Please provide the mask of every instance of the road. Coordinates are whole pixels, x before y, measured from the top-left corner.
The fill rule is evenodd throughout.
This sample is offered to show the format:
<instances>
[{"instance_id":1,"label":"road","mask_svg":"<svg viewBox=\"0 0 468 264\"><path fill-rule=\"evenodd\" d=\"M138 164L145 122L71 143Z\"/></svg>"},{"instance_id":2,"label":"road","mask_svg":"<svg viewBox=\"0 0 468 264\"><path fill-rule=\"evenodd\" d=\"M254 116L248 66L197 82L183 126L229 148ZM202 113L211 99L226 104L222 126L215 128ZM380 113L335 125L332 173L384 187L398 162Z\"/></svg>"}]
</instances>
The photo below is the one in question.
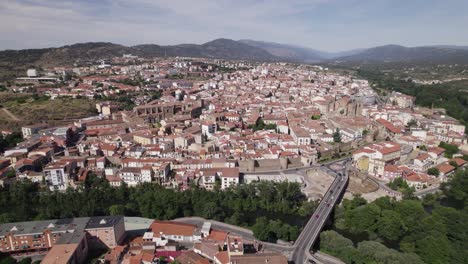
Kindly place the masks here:
<instances>
[{"instance_id":1,"label":"road","mask_svg":"<svg viewBox=\"0 0 468 264\"><path fill-rule=\"evenodd\" d=\"M420 198L421 198L427 194L432 194L440 191L440 186L437 186L429 188L420 190L415 192L414 195Z\"/></svg>"},{"instance_id":2,"label":"road","mask_svg":"<svg viewBox=\"0 0 468 264\"><path fill-rule=\"evenodd\" d=\"M329 216L333 209L334 205L338 202L341 197L341 195L345 189L349 178L348 171L349 164L348 159L339 162L335 162L334 165L341 164L341 169L332 169L330 165L324 166L328 173L335 175L335 179L323 197L320 203L294 244L295 249L294 250L290 257L290 261L291 261L297 264L308 263L311 257L310 250L317 239Z\"/></svg>"},{"instance_id":3,"label":"road","mask_svg":"<svg viewBox=\"0 0 468 264\"><path fill-rule=\"evenodd\" d=\"M338 202L346 188L349 178L349 172L350 158L344 158L319 165L308 166L296 169L290 169L286 170L301 173L312 167L319 167L335 177L332 183L323 197L319 205L309 220L298 238L293 245L287 244L277 244L261 242L264 250L280 252L289 256L289 260L297 264L309 263L310 260L316 263L341 263L333 258L322 253L316 256L311 253L310 250L317 239L329 216L333 209L334 205ZM179 222L193 224L201 227L204 222L208 221L212 223L212 227L216 229L224 230L250 240L254 241L256 240L251 230L217 221L204 219L199 217L187 217L172 220ZM273 172L255 172L255 174L262 174L281 173L286 171L277 171Z\"/></svg>"},{"instance_id":4,"label":"road","mask_svg":"<svg viewBox=\"0 0 468 264\"><path fill-rule=\"evenodd\" d=\"M1 108L5 114L6 113L12 120L17 121L22 121L7 109L5 108Z\"/></svg>"},{"instance_id":5,"label":"road","mask_svg":"<svg viewBox=\"0 0 468 264\"><path fill-rule=\"evenodd\" d=\"M398 198L404 196L401 192L393 190L384 183L375 178L369 175L368 179L375 183L382 189L387 192L390 196L396 197ZM440 191L440 186L436 186L419 190L415 192L414 191L414 195L420 198L421 198L427 194L432 194Z\"/></svg>"},{"instance_id":6,"label":"road","mask_svg":"<svg viewBox=\"0 0 468 264\"><path fill-rule=\"evenodd\" d=\"M386 185L386 183L380 181L371 176L369 176L368 179L378 185L378 187L382 189L386 192L391 196L396 197L401 197L402 195L402 193L391 189L391 188Z\"/></svg>"},{"instance_id":7,"label":"road","mask_svg":"<svg viewBox=\"0 0 468 264\"><path fill-rule=\"evenodd\" d=\"M232 234L238 235L245 239L253 241L259 241L254 237L253 232L249 229L213 220L208 220L204 218L198 217L183 217L185 218L180 218L172 220L173 221L179 222L183 223L196 225L200 227L202 226L204 222L211 222L212 228L220 230L226 231ZM289 244L279 244L264 242L258 242L263 245L263 249L269 251L273 251L286 253L293 250L294 246Z\"/></svg>"}]
</instances>

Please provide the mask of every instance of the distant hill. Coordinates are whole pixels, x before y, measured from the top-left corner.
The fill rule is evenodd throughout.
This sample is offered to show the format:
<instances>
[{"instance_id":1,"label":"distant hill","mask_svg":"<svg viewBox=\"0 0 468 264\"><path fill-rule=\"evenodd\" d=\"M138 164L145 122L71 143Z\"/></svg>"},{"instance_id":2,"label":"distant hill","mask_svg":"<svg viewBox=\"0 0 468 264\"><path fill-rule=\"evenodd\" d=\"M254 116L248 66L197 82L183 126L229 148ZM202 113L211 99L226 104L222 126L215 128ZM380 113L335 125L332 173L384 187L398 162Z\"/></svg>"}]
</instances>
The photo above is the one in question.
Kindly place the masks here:
<instances>
[{"instance_id":1,"label":"distant hill","mask_svg":"<svg viewBox=\"0 0 468 264\"><path fill-rule=\"evenodd\" d=\"M244 43L248 45L262 49L266 51L272 55L288 61L305 62L317 62L323 60L327 57L327 53L304 47L286 44L282 44L270 42L258 41L246 39L243 39L238 42Z\"/></svg>"},{"instance_id":2,"label":"distant hill","mask_svg":"<svg viewBox=\"0 0 468 264\"><path fill-rule=\"evenodd\" d=\"M288 60L299 62L318 62L333 58L353 55L361 52L366 49L357 49L338 52L327 52L309 48L295 45L285 44L270 42L259 41L246 39L243 39L238 41L249 45L264 49L273 55L279 57L283 59Z\"/></svg>"},{"instance_id":3,"label":"distant hill","mask_svg":"<svg viewBox=\"0 0 468 264\"><path fill-rule=\"evenodd\" d=\"M267 61L281 60L262 49L256 48L237 41L226 39L218 39L201 45L191 44L187 44L168 46L163 46L152 44L140 45L129 47L117 44L101 42L80 43L56 48L17 50L10 50L0 51L0 65L25 64L32 64L40 66L50 66L67 65L73 62L92 60L104 59L122 55L128 53L144 57L173 56L180 56L201 57L225 59L240 60Z\"/></svg>"},{"instance_id":4,"label":"distant hill","mask_svg":"<svg viewBox=\"0 0 468 264\"><path fill-rule=\"evenodd\" d=\"M185 44L164 46L153 44L136 45L130 47L113 43L99 42L80 43L56 48L13 50L0 51L0 80L9 79L20 76L24 76L26 69L30 67L45 67L69 65L78 62L95 61L101 59L106 59L128 53L144 57L180 56L214 58L234 60L303 62L308 63L324 63L347 66L353 66L367 64L387 64L391 63L398 65L413 63L424 64L468 64L468 46L461 46L441 45L437 46L407 47L396 45L389 45L365 49L359 49L341 52L325 52L301 46L243 39L238 41L227 39L217 39L201 45L193 44Z\"/></svg>"},{"instance_id":5,"label":"distant hill","mask_svg":"<svg viewBox=\"0 0 468 264\"><path fill-rule=\"evenodd\" d=\"M393 62L412 63L446 64L468 64L468 50L462 47L450 46L434 46L412 47L407 47L396 45L386 45L368 49L353 55L333 58L332 61L348 63L350 62L371 63Z\"/></svg>"},{"instance_id":6,"label":"distant hill","mask_svg":"<svg viewBox=\"0 0 468 264\"><path fill-rule=\"evenodd\" d=\"M233 60L266 61L280 61L282 59L273 55L262 49L229 39L217 39L201 45L191 44L187 44L164 46L153 44L138 45L130 47L117 44L102 42L97 42L81 43L55 48L16 50L10 50L0 51L0 81L10 79L25 75L26 68L35 67L49 67L70 65L74 63L80 63L99 60L100 59L107 59L129 53L143 57L181 56L213 58Z\"/></svg>"},{"instance_id":7,"label":"distant hill","mask_svg":"<svg viewBox=\"0 0 468 264\"><path fill-rule=\"evenodd\" d=\"M140 53L144 56L152 57L153 56L178 56L197 57L214 58L234 60L268 61L277 61L281 59L259 48L253 47L243 43L228 39L217 39L201 45L191 44L186 44L167 46L161 46L152 44L132 46L132 48L138 51L136 54Z\"/></svg>"}]
</instances>

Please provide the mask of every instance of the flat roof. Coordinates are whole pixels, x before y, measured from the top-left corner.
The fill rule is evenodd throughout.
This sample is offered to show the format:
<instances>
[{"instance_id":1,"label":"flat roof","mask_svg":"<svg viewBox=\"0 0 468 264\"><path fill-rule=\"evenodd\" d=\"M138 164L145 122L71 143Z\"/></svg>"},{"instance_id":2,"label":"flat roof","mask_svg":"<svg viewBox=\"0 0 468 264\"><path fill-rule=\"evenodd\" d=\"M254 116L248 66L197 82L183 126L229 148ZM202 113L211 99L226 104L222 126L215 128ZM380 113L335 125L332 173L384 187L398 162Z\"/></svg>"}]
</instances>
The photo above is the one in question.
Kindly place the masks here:
<instances>
[{"instance_id":1,"label":"flat roof","mask_svg":"<svg viewBox=\"0 0 468 264\"><path fill-rule=\"evenodd\" d=\"M47 228L53 232L71 232L81 230L101 228L111 227L123 220L123 216L102 216L100 217L89 217L71 218L47 220L22 222L0 224L0 236L5 236L6 234L11 232L15 235L40 234L44 232Z\"/></svg>"}]
</instances>

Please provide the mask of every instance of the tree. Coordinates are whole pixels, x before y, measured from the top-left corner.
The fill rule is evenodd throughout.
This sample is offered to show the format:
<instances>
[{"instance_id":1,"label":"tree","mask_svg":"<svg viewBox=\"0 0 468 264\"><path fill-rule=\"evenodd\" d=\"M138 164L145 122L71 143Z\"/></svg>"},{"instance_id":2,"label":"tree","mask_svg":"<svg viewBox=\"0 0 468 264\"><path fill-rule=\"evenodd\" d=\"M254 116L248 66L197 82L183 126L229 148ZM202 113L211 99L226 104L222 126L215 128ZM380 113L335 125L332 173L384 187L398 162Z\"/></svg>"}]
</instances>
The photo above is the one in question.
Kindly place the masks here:
<instances>
[{"instance_id":1,"label":"tree","mask_svg":"<svg viewBox=\"0 0 468 264\"><path fill-rule=\"evenodd\" d=\"M425 211L422 205L419 201L415 200L403 200L401 201L395 205L395 211L400 215L402 222L404 226L409 227L418 226L420 222L426 215Z\"/></svg>"},{"instance_id":2,"label":"tree","mask_svg":"<svg viewBox=\"0 0 468 264\"><path fill-rule=\"evenodd\" d=\"M21 133L17 132L14 132L10 134L5 136L4 137L1 133L0 136L0 153L5 151L8 148L14 147L17 144L22 141L22 137Z\"/></svg>"},{"instance_id":3,"label":"tree","mask_svg":"<svg viewBox=\"0 0 468 264\"><path fill-rule=\"evenodd\" d=\"M253 233L256 238L262 241L275 242L276 242L276 235L270 230L269 223L266 217L257 218L255 225L252 228Z\"/></svg>"},{"instance_id":4,"label":"tree","mask_svg":"<svg viewBox=\"0 0 468 264\"><path fill-rule=\"evenodd\" d=\"M447 198L448 205L458 209L462 208L468 204L468 170L464 169L466 170L461 171L457 171L452 177L450 181L441 185L441 190L442 188L443 193Z\"/></svg>"},{"instance_id":5,"label":"tree","mask_svg":"<svg viewBox=\"0 0 468 264\"><path fill-rule=\"evenodd\" d=\"M448 158L452 158L454 154L458 153L459 151L459 149L457 145L454 145L443 142L441 142L438 146L445 149L445 156Z\"/></svg>"},{"instance_id":6,"label":"tree","mask_svg":"<svg viewBox=\"0 0 468 264\"><path fill-rule=\"evenodd\" d=\"M407 188L403 188L401 191L403 195L403 199L408 200L417 198L414 196L415 188L413 187L409 187Z\"/></svg>"},{"instance_id":7,"label":"tree","mask_svg":"<svg viewBox=\"0 0 468 264\"><path fill-rule=\"evenodd\" d=\"M30 264L32 263L32 259L29 257L27 257L22 259L17 263L20 264Z\"/></svg>"},{"instance_id":8,"label":"tree","mask_svg":"<svg viewBox=\"0 0 468 264\"><path fill-rule=\"evenodd\" d=\"M424 196L422 201L423 205L428 207L432 207L436 204L437 200L438 197L435 194L429 193Z\"/></svg>"},{"instance_id":9,"label":"tree","mask_svg":"<svg viewBox=\"0 0 468 264\"><path fill-rule=\"evenodd\" d=\"M352 210L359 207L360 206L365 205L367 204L367 200L366 200L359 195L354 195L352 200L345 199L343 202L343 207L347 210Z\"/></svg>"},{"instance_id":10,"label":"tree","mask_svg":"<svg viewBox=\"0 0 468 264\"><path fill-rule=\"evenodd\" d=\"M17 263L16 259L12 258L14 257L8 256L4 256L3 253L0 257L0 264L15 264Z\"/></svg>"},{"instance_id":11,"label":"tree","mask_svg":"<svg viewBox=\"0 0 468 264\"><path fill-rule=\"evenodd\" d=\"M13 169L8 170L5 174L5 177L8 178L15 178L16 176L16 171Z\"/></svg>"},{"instance_id":12,"label":"tree","mask_svg":"<svg viewBox=\"0 0 468 264\"><path fill-rule=\"evenodd\" d=\"M393 190L401 190L409 188L409 187L406 181L401 177L398 177L390 181L387 185L388 186Z\"/></svg>"},{"instance_id":13,"label":"tree","mask_svg":"<svg viewBox=\"0 0 468 264\"><path fill-rule=\"evenodd\" d=\"M449 165L453 166L454 168L458 168L458 165L456 161L453 160L449 162Z\"/></svg>"},{"instance_id":14,"label":"tree","mask_svg":"<svg viewBox=\"0 0 468 264\"><path fill-rule=\"evenodd\" d=\"M427 172L430 176L431 175L438 177L440 173L439 169L438 169L434 167L430 168L429 168Z\"/></svg>"},{"instance_id":15,"label":"tree","mask_svg":"<svg viewBox=\"0 0 468 264\"><path fill-rule=\"evenodd\" d=\"M416 253L421 257L424 262L429 263L449 263L449 251L450 253L449 243L446 237L440 236L435 237L433 236L428 236L421 239L416 242Z\"/></svg>"},{"instance_id":16,"label":"tree","mask_svg":"<svg viewBox=\"0 0 468 264\"><path fill-rule=\"evenodd\" d=\"M419 264L419 263L423 264L424 263L417 255L411 254L403 254L393 249L390 249L378 242L374 241L365 241L358 243L357 248L359 252L363 257L365 259L364 263L412 263Z\"/></svg>"},{"instance_id":17,"label":"tree","mask_svg":"<svg viewBox=\"0 0 468 264\"><path fill-rule=\"evenodd\" d=\"M458 170L449 180L441 186L442 192L434 195L430 194L426 195L422 201L415 199L405 199L398 201L386 197L380 198L368 204L354 204L349 200L344 200L341 207L337 208L335 212L335 227L344 234L352 234L357 248L342 245L337 241L333 241L330 234L321 235L320 249L341 259L347 263L424 263L467 263L466 252L466 245L468 245L468 213L467 209L468 201L468 170ZM345 249L334 248L333 243L339 245ZM406 191L412 188L405 188Z\"/></svg>"},{"instance_id":18,"label":"tree","mask_svg":"<svg viewBox=\"0 0 468 264\"><path fill-rule=\"evenodd\" d=\"M409 128L413 127L416 127L418 125L416 120L412 119L407 123L407 127L411 127Z\"/></svg>"},{"instance_id":19,"label":"tree","mask_svg":"<svg viewBox=\"0 0 468 264\"><path fill-rule=\"evenodd\" d=\"M117 215L125 215L125 207L123 205L119 204L114 204L116 205L111 205L109 208L109 214L114 216Z\"/></svg>"},{"instance_id":20,"label":"tree","mask_svg":"<svg viewBox=\"0 0 468 264\"><path fill-rule=\"evenodd\" d=\"M333 134L333 141L337 143L341 142L342 140L340 132L341 131L337 128L335 132Z\"/></svg>"},{"instance_id":21,"label":"tree","mask_svg":"<svg viewBox=\"0 0 468 264\"><path fill-rule=\"evenodd\" d=\"M335 253L339 253L347 248L353 248L353 242L349 239L345 238L335 231L331 230L327 231L325 231L320 234L320 248L325 250L325 252Z\"/></svg>"},{"instance_id":22,"label":"tree","mask_svg":"<svg viewBox=\"0 0 468 264\"><path fill-rule=\"evenodd\" d=\"M378 221L378 227L377 231L379 236L392 241L397 241L404 231L406 229L400 219L400 216L395 211L389 210L383 210L380 218Z\"/></svg>"}]
</instances>

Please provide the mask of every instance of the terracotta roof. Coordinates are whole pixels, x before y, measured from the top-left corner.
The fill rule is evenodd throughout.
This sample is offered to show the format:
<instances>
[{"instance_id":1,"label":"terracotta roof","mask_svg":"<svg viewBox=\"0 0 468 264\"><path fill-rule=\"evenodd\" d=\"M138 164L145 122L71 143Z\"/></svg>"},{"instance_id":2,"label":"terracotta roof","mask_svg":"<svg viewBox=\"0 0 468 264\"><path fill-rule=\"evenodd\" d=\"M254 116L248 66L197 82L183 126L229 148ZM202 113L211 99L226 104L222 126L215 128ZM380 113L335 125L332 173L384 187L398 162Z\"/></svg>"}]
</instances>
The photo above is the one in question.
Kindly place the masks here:
<instances>
[{"instance_id":1,"label":"terracotta roof","mask_svg":"<svg viewBox=\"0 0 468 264\"><path fill-rule=\"evenodd\" d=\"M446 174L456 169L452 166L446 163L442 163L444 164L441 164L435 167L440 171L440 172Z\"/></svg>"},{"instance_id":2,"label":"terracotta roof","mask_svg":"<svg viewBox=\"0 0 468 264\"><path fill-rule=\"evenodd\" d=\"M188 236L192 236L196 230L196 226L194 225L189 224L179 223L168 221L160 221L156 220L151 224L150 228L155 234L159 234L161 233L165 235L173 235Z\"/></svg>"},{"instance_id":3,"label":"terracotta roof","mask_svg":"<svg viewBox=\"0 0 468 264\"><path fill-rule=\"evenodd\" d=\"M430 156L426 153L424 153L419 155L414 159L417 159L421 161L423 161L430 158Z\"/></svg>"},{"instance_id":4,"label":"terracotta roof","mask_svg":"<svg viewBox=\"0 0 468 264\"><path fill-rule=\"evenodd\" d=\"M255 264L259 263L278 264L287 264L288 262L287 258L279 253L261 253L259 254L250 254L239 256L231 256L231 260L230 258L231 263L242 264Z\"/></svg>"},{"instance_id":5,"label":"terracotta roof","mask_svg":"<svg viewBox=\"0 0 468 264\"><path fill-rule=\"evenodd\" d=\"M400 173L401 175L401 171L397 166L393 165L387 165L384 167L384 171L386 172L393 173Z\"/></svg>"},{"instance_id":6,"label":"terracotta roof","mask_svg":"<svg viewBox=\"0 0 468 264\"><path fill-rule=\"evenodd\" d=\"M237 178L239 177L239 168L222 168L222 177Z\"/></svg>"},{"instance_id":7,"label":"terracotta roof","mask_svg":"<svg viewBox=\"0 0 468 264\"><path fill-rule=\"evenodd\" d=\"M444 149L440 147L434 147L430 148L426 151L439 155L445 152L445 149Z\"/></svg>"},{"instance_id":8,"label":"terracotta roof","mask_svg":"<svg viewBox=\"0 0 468 264\"><path fill-rule=\"evenodd\" d=\"M209 240L217 241L222 242L226 241L228 234L228 232L222 231L220 230L212 229L208 237L206 238Z\"/></svg>"},{"instance_id":9,"label":"terracotta roof","mask_svg":"<svg viewBox=\"0 0 468 264\"><path fill-rule=\"evenodd\" d=\"M394 133L401 133L402 131L402 129L395 127L392 123L387 120L383 119L377 119L376 121L381 124L387 129L391 132Z\"/></svg>"},{"instance_id":10,"label":"terracotta roof","mask_svg":"<svg viewBox=\"0 0 468 264\"><path fill-rule=\"evenodd\" d=\"M192 251L188 251L181 254L181 255L176 258L176 260L182 264L208 264L210 263L209 260L199 255Z\"/></svg>"},{"instance_id":11,"label":"terracotta roof","mask_svg":"<svg viewBox=\"0 0 468 264\"><path fill-rule=\"evenodd\" d=\"M62 244L54 245L44 258L41 263L69 263L69 262L72 257L78 246L78 245L79 244L76 243L72 244Z\"/></svg>"},{"instance_id":12,"label":"terracotta roof","mask_svg":"<svg viewBox=\"0 0 468 264\"><path fill-rule=\"evenodd\" d=\"M460 158L456 157L458 158L454 158L450 160L450 162L453 161L458 165L456 166L462 166L467 163L466 162L464 159Z\"/></svg>"},{"instance_id":13,"label":"terracotta roof","mask_svg":"<svg viewBox=\"0 0 468 264\"><path fill-rule=\"evenodd\" d=\"M413 173L405 176L406 180L414 182L420 182L425 183L430 181L430 177L425 174L417 173Z\"/></svg>"},{"instance_id":14,"label":"terracotta roof","mask_svg":"<svg viewBox=\"0 0 468 264\"><path fill-rule=\"evenodd\" d=\"M228 264L229 262L229 256L227 251L222 251L218 253L215 256L216 259L222 264Z\"/></svg>"}]
</instances>

